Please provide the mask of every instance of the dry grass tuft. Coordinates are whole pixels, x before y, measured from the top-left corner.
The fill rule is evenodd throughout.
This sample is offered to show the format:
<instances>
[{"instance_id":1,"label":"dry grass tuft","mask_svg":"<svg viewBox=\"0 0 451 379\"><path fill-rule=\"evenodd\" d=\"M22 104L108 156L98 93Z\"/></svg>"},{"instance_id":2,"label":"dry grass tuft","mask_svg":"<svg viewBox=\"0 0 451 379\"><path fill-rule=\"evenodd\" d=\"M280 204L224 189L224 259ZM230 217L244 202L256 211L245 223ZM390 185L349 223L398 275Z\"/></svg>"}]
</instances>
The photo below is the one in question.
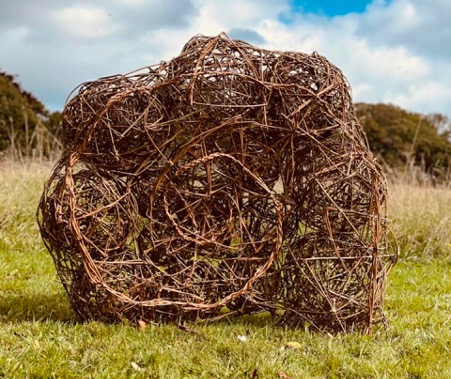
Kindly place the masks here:
<instances>
[{"instance_id":1,"label":"dry grass tuft","mask_svg":"<svg viewBox=\"0 0 451 379\"><path fill-rule=\"evenodd\" d=\"M446 260L451 259L451 189L447 187L435 187L431 185L422 185L393 180L390 185L390 194L389 203L390 217L393 221L392 230L399 244L401 259L423 259L438 258Z\"/></svg>"}]
</instances>

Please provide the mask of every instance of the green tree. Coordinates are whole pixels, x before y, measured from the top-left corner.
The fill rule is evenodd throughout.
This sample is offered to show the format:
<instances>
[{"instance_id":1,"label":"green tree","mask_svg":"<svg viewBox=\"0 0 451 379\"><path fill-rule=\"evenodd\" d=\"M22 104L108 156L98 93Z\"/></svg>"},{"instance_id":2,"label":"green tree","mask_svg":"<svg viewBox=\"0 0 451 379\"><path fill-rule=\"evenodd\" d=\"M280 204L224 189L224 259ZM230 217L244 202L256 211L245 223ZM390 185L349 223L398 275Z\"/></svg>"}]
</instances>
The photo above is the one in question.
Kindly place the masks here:
<instances>
[{"instance_id":1,"label":"green tree","mask_svg":"<svg viewBox=\"0 0 451 379\"><path fill-rule=\"evenodd\" d=\"M46 146L50 148L49 142L55 139L55 135L60 134L61 122L61 114L58 112L50 113L40 101L30 93L22 89L14 77L0 70L0 151L10 148L29 155L34 148Z\"/></svg>"},{"instance_id":2,"label":"green tree","mask_svg":"<svg viewBox=\"0 0 451 379\"><path fill-rule=\"evenodd\" d=\"M404 169L409 166L415 166L434 176L444 179L448 177L451 164L451 142L449 138L449 127L450 123L447 117L439 114L425 115L409 112L391 104L374 104L356 103L355 107L357 116L367 135L369 145L374 154L388 167L396 169Z\"/></svg>"}]
</instances>

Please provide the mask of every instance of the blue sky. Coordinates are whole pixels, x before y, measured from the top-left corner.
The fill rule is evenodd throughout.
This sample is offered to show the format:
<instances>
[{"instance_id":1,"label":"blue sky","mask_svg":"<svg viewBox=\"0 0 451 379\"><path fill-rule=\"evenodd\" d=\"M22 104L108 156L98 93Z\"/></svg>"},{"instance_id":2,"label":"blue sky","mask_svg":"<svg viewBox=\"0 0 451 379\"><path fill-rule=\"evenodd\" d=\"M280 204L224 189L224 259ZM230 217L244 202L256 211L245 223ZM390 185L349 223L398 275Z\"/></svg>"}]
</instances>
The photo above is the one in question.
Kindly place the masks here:
<instances>
[{"instance_id":1,"label":"blue sky","mask_svg":"<svg viewBox=\"0 0 451 379\"><path fill-rule=\"evenodd\" d=\"M291 2L294 11L304 13L311 13L315 14L324 15L330 17L341 15L345 15L349 13L364 13L366 6L373 2L370 0L365 1L361 0L294 0Z\"/></svg>"},{"instance_id":2,"label":"blue sky","mask_svg":"<svg viewBox=\"0 0 451 379\"><path fill-rule=\"evenodd\" d=\"M67 96L80 83L109 75L127 72L173 58L194 34L213 36L226 31L230 36L264 48L283 51L319 52L341 69L350 82L354 101L392 103L412 111L424 113L440 112L451 116L451 0L322 0L48 0L2 0L0 4L0 69L17 76L23 87L37 96L50 110L62 110Z\"/></svg>"}]
</instances>

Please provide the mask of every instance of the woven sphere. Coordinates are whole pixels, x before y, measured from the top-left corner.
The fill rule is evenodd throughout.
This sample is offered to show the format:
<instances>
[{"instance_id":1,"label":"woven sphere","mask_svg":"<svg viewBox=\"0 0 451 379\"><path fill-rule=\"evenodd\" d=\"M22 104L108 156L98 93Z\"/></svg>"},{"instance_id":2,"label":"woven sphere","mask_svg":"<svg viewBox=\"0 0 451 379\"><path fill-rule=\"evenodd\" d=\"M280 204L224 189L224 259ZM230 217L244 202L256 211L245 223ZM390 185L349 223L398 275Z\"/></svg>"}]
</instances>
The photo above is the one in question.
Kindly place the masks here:
<instances>
[{"instance_id":1,"label":"woven sphere","mask_svg":"<svg viewBox=\"0 0 451 379\"><path fill-rule=\"evenodd\" d=\"M134 172L148 156L155 152L155 146L150 142L143 145L143 141L154 138L163 139L164 129L159 126L166 118L165 107L149 89L149 82L154 85L159 79L158 73L152 73L147 81L120 76L116 76L100 79L99 81L86 83L80 86L79 93L66 105L63 113L64 139L65 146L70 150L76 151L83 156L83 161L92 164L99 170L125 172Z\"/></svg>"},{"instance_id":2,"label":"woven sphere","mask_svg":"<svg viewBox=\"0 0 451 379\"><path fill-rule=\"evenodd\" d=\"M339 69L317 53L309 54L263 50L222 34L216 37L195 36L185 45L180 55L169 61L128 74L104 78L81 85L64 109L65 151L45 189L38 209L38 219L42 235L73 307L83 319L177 322L186 320L213 319L227 315L269 311L287 325L298 326L306 322L319 330L336 331L371 331L373 324L382 319L382 300L387 274L394 260L386 246L387 222L385 218L386 183L366 143L365 135L354 114L349 85Z\"/></svg>"}]
</instances>

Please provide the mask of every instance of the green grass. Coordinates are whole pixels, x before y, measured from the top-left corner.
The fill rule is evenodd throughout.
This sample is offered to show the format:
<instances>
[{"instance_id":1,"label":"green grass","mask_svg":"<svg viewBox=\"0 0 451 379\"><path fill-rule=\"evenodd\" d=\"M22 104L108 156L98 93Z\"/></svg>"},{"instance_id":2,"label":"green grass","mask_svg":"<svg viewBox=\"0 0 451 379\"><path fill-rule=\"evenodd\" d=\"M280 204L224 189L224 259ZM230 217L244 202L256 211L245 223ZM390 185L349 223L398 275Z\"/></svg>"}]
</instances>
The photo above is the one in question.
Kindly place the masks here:
<instances>
[{"instance_id":1,"label":"green grass","mask_svg":"<svg viewBox=\"0 0 451 379\"><path fill-rule=\"evenodd\" d=\"M47 166L0 164L0 296L0 378L447 378L451 376L451 283L450 224L446 206L451 202L451 191L429 188L394 186L391 201L391 215L402 253L401 260L390 273L385 305L389 328L379 328L374 336L341 334L330 336L302 329L294 330L280 327L263 314L204 325L188 325L190 332L171 325L161 326L149 325L144 331L124 324L108 325L95 322L81 324L70 308L63 289L57 278L53 264L40 239L35 220L35 212L44 180L51 170ZM299 342L297 350L287 347L288 342ZM243 343L239 336L247 336Z\"/></svg>"}]
</instances>

